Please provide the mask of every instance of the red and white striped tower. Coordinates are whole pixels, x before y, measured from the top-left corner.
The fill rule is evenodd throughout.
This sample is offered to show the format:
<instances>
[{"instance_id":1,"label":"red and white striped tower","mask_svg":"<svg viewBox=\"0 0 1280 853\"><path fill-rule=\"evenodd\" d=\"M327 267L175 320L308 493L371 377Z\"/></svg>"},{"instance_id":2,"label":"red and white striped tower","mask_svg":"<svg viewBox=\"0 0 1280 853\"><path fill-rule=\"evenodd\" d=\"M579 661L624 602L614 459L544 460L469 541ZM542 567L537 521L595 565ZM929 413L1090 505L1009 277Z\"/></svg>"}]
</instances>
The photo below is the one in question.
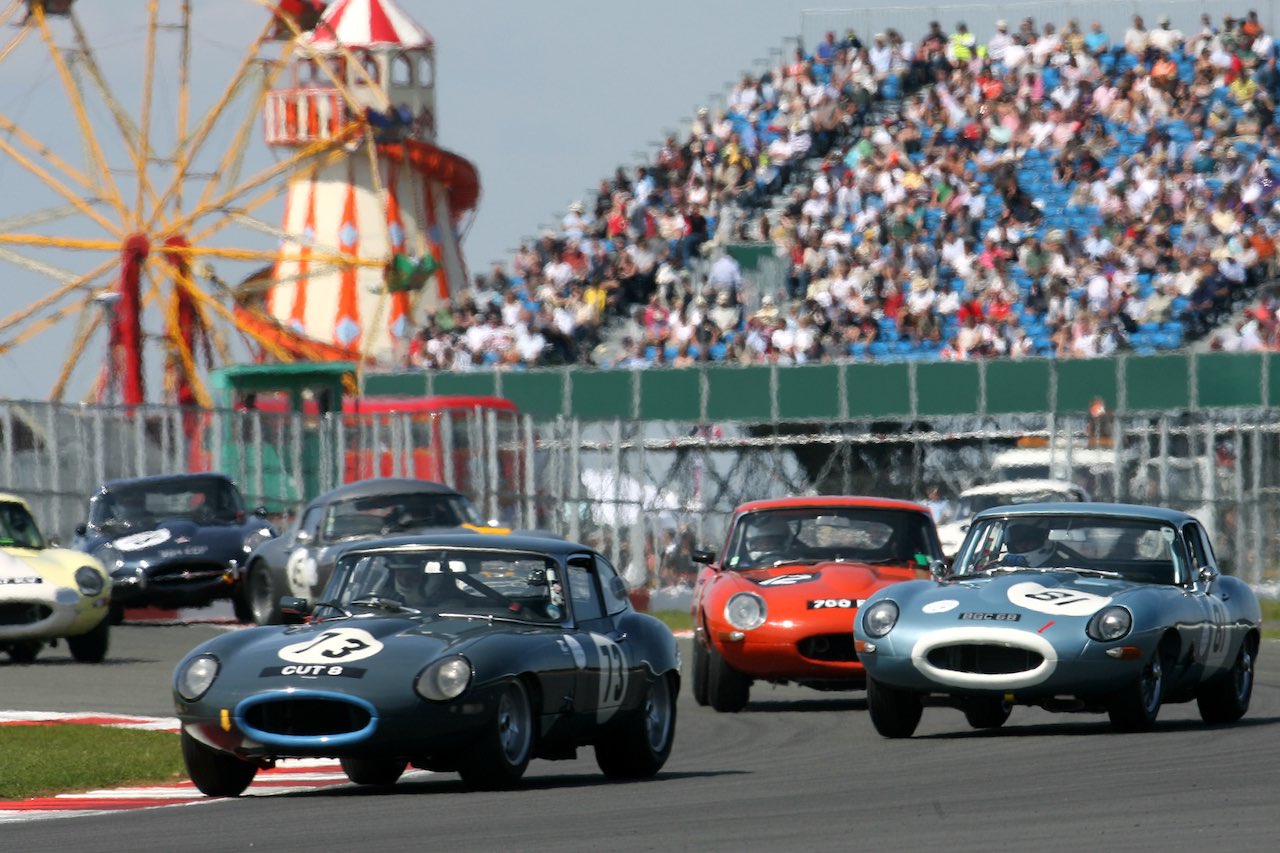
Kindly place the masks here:
<instances>
[{"instance_id":1,"label":"red and white striped tower","mask_svg":"<svg viewBox=\"0 0 1280 853\"><path fill-rule=\"evenodd\" d=\"M291 81L269 93L264 118L266 141L272 146L299 147L339 135L350 122L367 119L377 139L371 156L367 141L349 144L345 156L294 176L288 188L283 231L300 239L283 242L266 302L270 315L293 333L347 352L386 362L419 318L464 283L466 274L457 231L460 220L478 202L479 179L470 161L437 146L434 40L391 0L338 0L329 6L315 29L298 37ZM383 271L375 267L327 267L310 256L316 254L346 253L364 258L391 257L396 254L433 259L437 270L423 284L408 291L386 293Z\"/></svg>"}]
</instances>

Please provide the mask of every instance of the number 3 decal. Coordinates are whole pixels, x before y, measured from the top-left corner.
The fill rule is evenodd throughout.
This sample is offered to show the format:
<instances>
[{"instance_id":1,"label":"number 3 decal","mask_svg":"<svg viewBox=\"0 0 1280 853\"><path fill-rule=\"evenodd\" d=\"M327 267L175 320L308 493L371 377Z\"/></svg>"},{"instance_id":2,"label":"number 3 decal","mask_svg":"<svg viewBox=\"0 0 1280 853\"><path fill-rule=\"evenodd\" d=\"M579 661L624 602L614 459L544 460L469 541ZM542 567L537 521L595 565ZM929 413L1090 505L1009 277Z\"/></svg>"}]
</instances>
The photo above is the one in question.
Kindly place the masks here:
<instances>
[{"instance_id":1,"label":"number 3 decal","mask_svg":"<svg viewBox=\"0 0 1280 853\"><path fill-rule=\"evenodd\" d=\"M628 673L624 654L617 643L602 635L591 633L591 638L597 649L599 665L599 687L597 707L597 722L604 723L616 713L626 692Z\"/></svg>"}]
</instances>

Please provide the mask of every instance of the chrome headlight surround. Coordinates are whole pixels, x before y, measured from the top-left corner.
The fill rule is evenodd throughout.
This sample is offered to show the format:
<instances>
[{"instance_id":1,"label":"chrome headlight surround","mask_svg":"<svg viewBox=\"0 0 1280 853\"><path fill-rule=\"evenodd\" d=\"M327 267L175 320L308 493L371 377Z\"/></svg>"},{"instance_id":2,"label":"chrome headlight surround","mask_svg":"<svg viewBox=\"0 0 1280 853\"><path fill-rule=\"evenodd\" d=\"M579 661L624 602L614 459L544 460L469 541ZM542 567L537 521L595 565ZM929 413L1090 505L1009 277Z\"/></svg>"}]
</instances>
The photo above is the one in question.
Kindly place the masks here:
<instances>
[{"instance_id":1,"label":"chrome headlight surround","mask_svg":"<svg viewBox=\"0 0 1280 853\"><path fill-rule=\"evenodd\" d=\"M273 533L269 528L263 528L252 532L245 537L243 543L243 550L246 555L250 553L260 545L275 537Z\"/></svg>"},{"instance_id":2,"label":"chrome headlight surround","mask_svg":"<svg viewBox=\"0 0 1280 853\"><path fill-rule=\"evenodd\" d=\"M724 616L726 620L733 628L743 631L748 631L759 627L767 621L767 604L761 596L752 592L740 592L731 596L727 601L724 608Z\"/></svg>"},{"instance_id":3,"label":"chrome headlight surround","mask_svg":"<svg viewBox=\"0 0 1280 853\"><path fill-rule=\"evenodd\" d=\"M182 698L190 702L199 701L212 686L220 671L220 660L211 654L201 654L192 658L183 665L176 678L175 689Z\"/></svg>"},{"instance_id":4,"label":"chrome headlight surround","mask_svg":"<svg viewBox=\"0 0 1280 853\"><path fill-rule=\"evenodd\" d=\"M453 655L433 662L422 670L413 682L416 694L429 701L441 702L453 700L464 693L470 685L473 677L473 669L468 659L460 655Z\"/></svg>"},{"instance_id":5,"label":"chrome headlight surround","mask_svg":"<svg viewBox=\"0 0 1280 853\"><path fill-rule=\"evenodd\" d=\"M1126 607L1119 605L1110 605L1100 610L1091 617L1086 627L1086 633L1091 639L1101 642L1113 642L1121 639L1128 635L1132 629L1133 621L1132 613Z\"/></svg>"},{"instance_id":6,"label":"chrome headlight surround","mask_svg":"<svg viewBox=\"0 0 1280 853\"><path fill-rule=\"evenodd\" d=\"M76 569L74 577L79 592L86 597L96 596L104 590L106 582L102 573L90 566L83 566Z\"/></svg>"},{"instance_id":7,"label":"chrome headlight surround","mask_svg":"<svg viewBox=\"0 0 1280 853\"><path fill-rule=\"evenodd\" d=\"M900 613L898 605L894 601L887 599L883 599L862 610L862 622L865 633L869 636L875 638L882 638L895 627Z\"/></svg>"}]
</instances>

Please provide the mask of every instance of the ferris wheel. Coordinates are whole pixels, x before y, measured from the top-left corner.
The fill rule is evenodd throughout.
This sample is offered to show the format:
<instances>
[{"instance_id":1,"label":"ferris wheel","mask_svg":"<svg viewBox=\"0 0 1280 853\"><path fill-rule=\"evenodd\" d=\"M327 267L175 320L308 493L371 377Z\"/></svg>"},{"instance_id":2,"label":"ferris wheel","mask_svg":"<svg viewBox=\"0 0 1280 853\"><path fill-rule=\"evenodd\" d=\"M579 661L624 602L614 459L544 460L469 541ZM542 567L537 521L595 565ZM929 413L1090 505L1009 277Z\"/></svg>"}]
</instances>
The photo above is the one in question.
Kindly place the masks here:
<instances>
[{"instance_id":1,"label":"ferris wheel","mask_svg":"<svg viewBox=\"0 0 1280 853\"><path fill-rule=\"evenodd\" d=\"M0 0L0 268L7 267L11 310L0 317L0 354L24 353L21 364L38 363L51 373L49 399L62 400L76 386L86 401L134 404L155 400L210 407L205 377L211 367L255 358L273 360L367 359L395 335L375 329L387 313L402 323L420 294L386 284L396 261L426 257L443 293L446 270L461 266L454 227L461 213L474 205L479 183L466 161L432 146L434 127L402 128L392 146L380 117L397 115L391 95L391 58L337 37L341 15L357 5L374 15L403 15L390 0L306 0L194 3L189 0L148 0L147 4L64 0ZM317 277L333 279L343 314L327 331L316 332ZM389 57L430 51L429 37L423 44L378 44ZM397 169L415 175L414 188L396 193ZM357 239L371 220L384 232L379 239ZM430 71L406 80L421 91ZM311 282L310 315L298 313Z\"/></svg>"}]
</instances>

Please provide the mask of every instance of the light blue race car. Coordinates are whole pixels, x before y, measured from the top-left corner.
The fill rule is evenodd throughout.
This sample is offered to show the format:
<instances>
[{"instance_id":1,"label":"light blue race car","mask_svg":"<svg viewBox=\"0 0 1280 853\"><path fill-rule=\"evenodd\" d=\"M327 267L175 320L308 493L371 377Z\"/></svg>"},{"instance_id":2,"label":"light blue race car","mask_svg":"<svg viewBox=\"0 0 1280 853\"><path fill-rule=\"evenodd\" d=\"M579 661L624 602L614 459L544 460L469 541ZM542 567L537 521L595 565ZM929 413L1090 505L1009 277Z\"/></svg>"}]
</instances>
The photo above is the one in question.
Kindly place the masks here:
<instances>
[{"instance_id":1,"label":"light blue race car","mask_svg":"<svg viewBox=\"0 0 1280 853\"><path fill-rule=\"evenodd\" d=\"M1119 731L1151 729L1163 703L1196 700L1203 720L1212 724L1233 723L1247 712L1253 685L1253 669L1260 642L1260 608L1253 590L1241 580L1221 573L1205 528L1191 515L1162 508L1106 503L1043 503L996 507L977 514L950 570L937 565L933 579L897 584L877 592L864 603L855 622L855 649L866 670L870 718L884 737L911 737L927 703L958 706L974 728L999 728L1015 704L1037 705L1052 711L1105 712Z\"/></svg>"}]
</instances>

